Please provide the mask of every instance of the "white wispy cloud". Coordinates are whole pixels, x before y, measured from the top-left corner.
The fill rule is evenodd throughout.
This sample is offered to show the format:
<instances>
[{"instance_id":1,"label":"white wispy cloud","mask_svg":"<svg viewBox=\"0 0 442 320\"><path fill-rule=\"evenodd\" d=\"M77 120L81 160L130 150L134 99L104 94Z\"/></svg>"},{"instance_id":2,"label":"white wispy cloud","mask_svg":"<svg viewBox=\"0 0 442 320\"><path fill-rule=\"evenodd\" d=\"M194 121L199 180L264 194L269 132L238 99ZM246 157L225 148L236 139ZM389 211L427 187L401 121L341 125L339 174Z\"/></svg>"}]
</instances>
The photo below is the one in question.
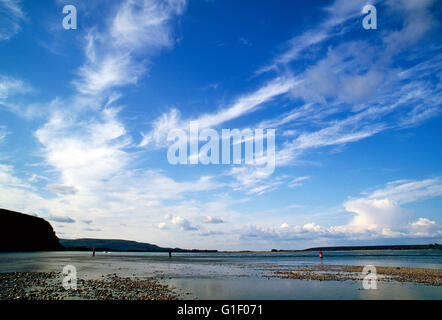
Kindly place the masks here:
<instances>
[{"instance_id":1,"label":"white wispy cloud","mask_svg":"<svg viewBox=\"0 0 442 320\"><path fill-rule=\"evenodd\" d=\"M291 98L303 98L304 104L274 119L270 119L260 122L257 127L277 128L287 136L297 136L294 140L285 142L278 153L277 165L294 164L306 150L345 144L362 140L394 127L408 127L440 114L440 89L437 85L417 79L414 72L391 68L392 60L384 58L384 52L391 49L392 55L398 54L403 48L399 42L401 38L410 45L416 43L435 27L434 17L426 19L429 9L435 1L427 1L412 5L388 4L394 14L405 16L402 31L384 31L381 45L374 45L361 40L345 42L335 47L330 46L325 57L315 62L295 78L277 78L252 93L241 96L233 105L210 114L205 114L190 120L197 121L201 127L213 127L251 112L266 102L290 91ZM287 63L296 59L303 50L328 38L336 35L336 27L360 17L365 1L337 1L324 9L328 16L318 27L292 39L290 50L275 59L274 65ZM166 147L165 138L170 130L177 128L185 129L188 121L182 121L179 110L173 109L153 122L152 130L144 135L140 146L151 144L157 147ZM412 25L417 21L423 24L409 42L406 37L396 38L392 36L395 32L406 34L412 32ZM392 120L385 117L390 115L396 110L408 104L409 110L406 114L402 113ZM360 111L345 118L341 119L342 111ZM323 127L314 131L306 130L306 124ZM426 69L435 72L434 67L441 60L432 58L433 69ZM332 115L340 116L333 120Z\"/></svg>"},{"instance_id":2,"label":"white wispy cloud","mask_svg":"<svg viewBox=\"0 0 442 320\"><path fill-rule=\"evenodd\" d=\"M368 196L369 199L386 198L393 200L400 204L404 204L442 195L442 179L439 177L417 181L409 180L399 180L388 183L384 189L376 190Z\"/></svg>"},{"instance_id":3,"label":"white wispy cloud","mask_svg":"<svg viewBox=\"0 0 442 320\"><path fill-rule=\"evenodd\" d=\"M25 15L22 9L21 4L21 0L0 0L0 41L6 41L10 39L18 33L21 29L21 24L25 19Z\"/></svg>"},{"instance_id":4,"label":"white wispy cloud","mask_svg":"<svg viewBox=\"0 0 442 320\"><path fill-rule=\"evenodd\" d=\"M85 50L87 61L79 70L80 79L73 81L77 88L82 94L97 94L112 88L137 83L139 79L146 71L152 57L162 49L171 47L174 43L171 24L171 19L182 13L186 4L186 0L156 1L141 0L137 1L128 0L123 2L110 22L105 28L105 32L99 32L97 28L92 28L85 38L86 45ZM142 55L142 59L138 58Z\"/></svg>"},{"instance_id":5,"label":"white wispy cloud","mask_svg":"<svg viewBox=\"0 0 442 320\"><path fill-rule=\"evenodd\" d=\"M298 187L303 185L304 181L308 180L312 177L308 176L301 176L303 177L299 177L292 179L288 185L288 187L292 188L294 187Z\"/></svg>"},{"instance_id":6,"label":"white wispy cloud","mask_svg":"<svg viewBox=\"0 0 442 320\"><path fill-rule=\"evenodd\" d=\"M15 95L20 94L25 94L33 91L32 87L23 81L19 79L14 78L3 75L0 75L0 103L4 102L5 101L9 98Z\"/></svg>"},{"instance_id":7,"label":"white wispy cloud","mask_svg":"<svg viewBox=\"0 0 442 320\"><path fill-rule=\"evenodd\" d=\"M284 183L285 177L277 176L279 177L272 176L272 174L267 173L255 166L237 166L239 167L234 167L227 171L225 174L235 179L231 186L235 191L243 191L250 195L261 195L265 193L275 191L278 187Z\"/></svg>"},{"instance_id":8,"label":"white wispy cloud","mask_svg":"<svg viewBox=\"0 0 442 320\"><path fill-rule=\"evenodd\" d=\"M15 176L14 170L13 166L10 165L0 164L0 183L5 186L7 186L13 188L30 188L30 185L24 182L20 179Z\"/></svg>"},{"instance_id":9,"label":"white wispy cloud","mask_svg":"<svg viewBox=\"0 0 442 320\"><path fill-rule=\"evenodd\" d=\"M187 129L191 121L197 122L200 129L216 127L224 123L252 112L266 103L279 96L286 94L296 86L299 82L295 79L291 77L279 77L270 81L253 92L242 95L235 100L232 104L225 108L222 108L212 113L202 114L196 118L184 120L180 116L180 112L176 109L172 109L169 113L165 113L153 122L151 131L147 133L143 133L143 139L139 145L141 147L146 146L152 142L156 147L163 147L167 146L166 139L169 132L173 129Z\"/></svg>"},{"instance_id":10,"label":"white wispy cloud","mask_svg":"<svg viewBox=\"0 0 442 320\"><path fill-rule=\"evenodd\" d=\"M130 164L136 160L133 155L126 150L132 143L127 134L123 124L117 118L118 113L116 109L106 108L95 119L90 116L86 122L71 117L71 113L63 114L59 112L53 115L52 119L36 132L36 137L42 145L47 165L57 170L60 174L60 186L69 186L69 190L76 190L78 198L82 195L92 200L96 197L98 202L93 205L98 207L99 199L107 196L118 199L138 197L150 201L161 199L171 199L179 197L183 193L214 188L217 186L210 177L203 177L198 180L196 185L192 182L185 182L179 183L161 173L150 170L130 170ZM146 190L145 186L152 183L156 185L155 190ZM55 190L64 195L58 186ZM54 191L54 184L49 188Z\"/></svg>"},{"instance_id":11,"label":"white wispy cloud","mask_svg":"<svg viewBox=\"0 0 442 320\"><path fill-rule=\"evenodd\" d=\"M7 136L8 132L6 126L0 125L0 142Z\"/></svg>"},{"instance_id":12,"label":"white wispy cloud","mask_svg":"<svg viewBox=\"0 0 442 320\"><path fill-rule=\"evenodd\" d=\"M286 136L296 136L293 140L285 142L278 153L277 165L291 164L302 156L307 150L350 143L365 139L389 129L406 128L420 124L424 121L440 114L441 89L434 77L442 72L441 65L440 48L429 46L422 50L422 42L438 29L439 24L435 22L434 17L427 17L435 1L424 1L419 3L404 5L390 3L391 14L405 17L402 30L383 30L380 44L375 45L362 40L343 42L336 46L329 46L326 55L312 64L301 74L296 77L303 81L291 92L292 96L301 98L304 104L274 119L267 120L260 125L274 125L281 130L291 133ZM421 62L406 69L393 67L394 57L402 53L405 48L410 52L418 42L419 55L430 60L426 63ZM417 21L421 24L415 34L412 27ZM410 38L403 36L409 33L413 33ZM314 131L305 128L313 127ZM342 113L348 114L343 118ZM402 35L395 38L395 34Z\"/></svg>"},{"instance_id":13,"label":"white wispy cloud","mask_svg":"<svg viewBox=\"0 0 442 320\"><path fill-rule=\"evenodd\" d=\"M348 1L342 0L337 0L323 9L327 16L325 20L316 27L294 37L288 41L288 49L284 52L278 55L273 59L272 63L259 69L256 73L259 74L273 70L277 70L279 67L299 58L301 53L305 50L308 49L342 33L343 31L335 28L342 25L347 21L355 18L359 16L367 1L363 0ZM378 1L371 1L371 3L375 3Z\"/></svg>"}]
</instances>

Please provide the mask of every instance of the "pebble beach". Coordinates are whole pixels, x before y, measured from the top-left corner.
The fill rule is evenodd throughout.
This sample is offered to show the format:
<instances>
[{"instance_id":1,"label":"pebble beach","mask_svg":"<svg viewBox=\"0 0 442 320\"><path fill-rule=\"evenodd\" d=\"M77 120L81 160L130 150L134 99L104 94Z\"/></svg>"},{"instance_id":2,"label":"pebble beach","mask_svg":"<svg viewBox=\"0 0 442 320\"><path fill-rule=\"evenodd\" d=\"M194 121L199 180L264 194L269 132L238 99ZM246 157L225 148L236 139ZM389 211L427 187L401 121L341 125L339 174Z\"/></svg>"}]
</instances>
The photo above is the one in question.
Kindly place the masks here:
<instances>
[{"instance_id":1,"label":"pebble beach","mask_svg":"<svg viewBox=\"0 0 442 320\"><path fill-rule=\"evenodd\" d=\"M271 277L294 279L300 279L326 281L363 280L364 276L363 271L364 266L329 265L297 265L293 266L287 265L269 265L265 266L261 266L260 270L269 271L273 274L266 276ZM442 286L442 269L415 268L375 266L377 281L391 281L417 283L422 283L437 286Z\"/></svg>"},{"instance_id":2,"label":"pebble beach","mask_svg":"<svg viewBox=\"0 0 442 320\"><path fill-rule=\"evenodd\" d=\"M77 289L65 289L62 285L62 275L52 272L14 272L12 273L0 273L0 299L5 300L64 300L69 299L96 300L175 300L177 297L175 293L166 286L153 279L135 279L119 277L116 275L103 276L101 280L77 280Z\"/></svg>"}]
</instances>

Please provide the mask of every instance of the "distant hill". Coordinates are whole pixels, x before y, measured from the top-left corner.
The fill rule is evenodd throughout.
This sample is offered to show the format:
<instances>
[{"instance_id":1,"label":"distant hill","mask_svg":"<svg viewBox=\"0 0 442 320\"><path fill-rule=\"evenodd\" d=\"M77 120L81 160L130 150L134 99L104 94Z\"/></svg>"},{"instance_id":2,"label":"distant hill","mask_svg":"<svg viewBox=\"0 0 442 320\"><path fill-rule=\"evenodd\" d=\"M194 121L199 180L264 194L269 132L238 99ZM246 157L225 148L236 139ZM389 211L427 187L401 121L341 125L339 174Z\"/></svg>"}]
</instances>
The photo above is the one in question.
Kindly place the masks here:
<instances>
[{"instance_id":1,"label":"distant hill","mask_svg":"<svg viewBox=\"0 0 442 320\"><path fill-rule=\"evenodd\" d=\"M41 218L21 213L3 209L0 209L0 252L40 251L62 250L63 248L60 244L58 238L49 222Z\"/></svg>"},{"instance_id":2,"label":"distant hill","mask_svg":"<svg viewBox=\"0 0 442 320\"><path fill-rule=\"evenodd\" d=\"M343 251L366 250L409 250L432 249L437 249L442 250L442 245L435 243L436 244L414 245L392 245L358 246L350 246L328 247L318 247L306 249L301 251Z\"/></svg>"},{"instance_id":3,"label":"distant hill","mask_svg":"<svg viewBox=\"0 0 442 320\"><path fill-rule=\"evenodd\" d=\"M169 250L175 252L215 252L217 251L203 250L189 250L178 248L167 248L147 243L143 243L134 241L111 239L90 239L87 238L83 239L77 239L73 240L65 239L60 239L60 243L64 246L66 250L74 251L89 251L93 248L98 251L114 251L137 252L168 252Z\"/></svg>"},{"instance_id":4,"label":"distant hill","mask_svg":"<svg viewBox=\"0 0 442 320\"><path fill-rule=\"evenodd\" d=\"M153 251L160 252L167 251L170 249L159 247L159 246L147 243L142 243L134 241L123 240L113 239L96 239L84 238L82 239L77 239L73 240L65 239L60 239L60 243L64 246L66 250L92 250L92 248L101 251Z\"/></svg>"}]
</instances>

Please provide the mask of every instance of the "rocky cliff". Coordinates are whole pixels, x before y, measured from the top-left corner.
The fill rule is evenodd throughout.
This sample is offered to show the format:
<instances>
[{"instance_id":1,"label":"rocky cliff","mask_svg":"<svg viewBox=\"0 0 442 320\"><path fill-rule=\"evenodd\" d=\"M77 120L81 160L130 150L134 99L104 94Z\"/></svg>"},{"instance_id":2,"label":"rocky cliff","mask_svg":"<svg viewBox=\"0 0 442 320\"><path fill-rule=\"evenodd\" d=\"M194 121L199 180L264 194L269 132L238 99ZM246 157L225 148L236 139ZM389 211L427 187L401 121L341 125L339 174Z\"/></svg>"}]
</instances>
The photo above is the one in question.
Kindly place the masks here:
<instances>
[{"instance_id":1,"label":"rocky cliff","mask_svg":"<svg viewBox=\"0 0 442 320\"><path fill-rule=\"evenodd\" d=\"M4 209L0 209L0 252L29 251L39 251L62 250L63 248L60 244L58 239L51 225L44 219L29 215Z\"/></svg>"}]
</instances>

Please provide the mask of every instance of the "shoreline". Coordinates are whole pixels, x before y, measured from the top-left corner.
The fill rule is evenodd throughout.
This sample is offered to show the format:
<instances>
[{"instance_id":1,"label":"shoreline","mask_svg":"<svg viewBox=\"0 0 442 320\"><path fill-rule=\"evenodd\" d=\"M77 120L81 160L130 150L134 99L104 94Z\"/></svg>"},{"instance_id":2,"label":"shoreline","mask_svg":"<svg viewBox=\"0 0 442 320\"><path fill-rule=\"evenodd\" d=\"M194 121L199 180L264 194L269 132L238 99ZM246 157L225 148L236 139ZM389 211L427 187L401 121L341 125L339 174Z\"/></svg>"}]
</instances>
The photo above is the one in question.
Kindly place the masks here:
<instances>
[{"instance_id":1,"label":"shoreline","mask_svg":"<svg viewBox=\"0 0 442 320\"><path fill-rule=\"evenodd\" d=\"M171 254L179 256L189 254L216 254L262 254L281 255L294 253L299 254L299 253L308 255L317 256L319 251L307 250L290 250L268 251L251 251L248 250L244 251L172 251ZM378 252L382 253L393 252L401 252L414 251L425 252L442 251L439 249L423 248L421 249L364 249L360 250L356 249L352 250L322 250L324 258L334 256L334 254L347 253L367 253ZM0 256L3 254L22 254L45 253L91 253L91 250L44 250L42 251L12 251L14 252L4 251L0 252ZM111 251L103 250L95 250L96 254L124 253L139 254L162 254L167 255L169 251L129 251L109 250Z\"/></svg>"}]
</instances>

